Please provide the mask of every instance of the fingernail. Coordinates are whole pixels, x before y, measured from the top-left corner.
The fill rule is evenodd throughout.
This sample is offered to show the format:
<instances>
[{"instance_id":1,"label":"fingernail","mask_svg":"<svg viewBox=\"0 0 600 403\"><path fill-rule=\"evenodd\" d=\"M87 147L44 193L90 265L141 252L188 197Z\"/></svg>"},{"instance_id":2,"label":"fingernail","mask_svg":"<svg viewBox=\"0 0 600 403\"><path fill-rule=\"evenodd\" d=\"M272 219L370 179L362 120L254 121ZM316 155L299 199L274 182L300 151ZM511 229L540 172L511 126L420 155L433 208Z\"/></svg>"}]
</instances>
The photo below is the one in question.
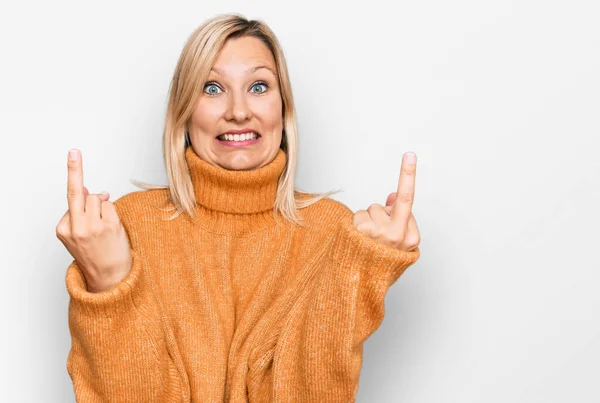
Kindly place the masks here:
<instances>
[{"instance_id":1,"label":"fingernail","mask_svg":"<svg viewBox=\"0 0 600 403\"><path fill-rule=\"evenodd\" d=\"M78 156L78 151L74 149L70 149L72 150L69 150L69 159L72 160L77 160Z\"/></svg>"},{"instance_id":2,"label":"fingernail","mask_svg":"<svg viewBox=\"0 0 600 403\"><path fill-rule=\"evenodd\" d=\"M416 154L410 152L405 154L406 156L406 161L409 163L415 163L416 161Z\"/></svg>"},{"instance_id":3,"label":"fingernail","mask_svg":"<svg viewBox=\"0 0 600 403\"><path fill-rule=\"evenodd\" d=\"M106 195L110 193L107 191L102 191L101 194L102 194Z\"/></svg>"}]
</instances>

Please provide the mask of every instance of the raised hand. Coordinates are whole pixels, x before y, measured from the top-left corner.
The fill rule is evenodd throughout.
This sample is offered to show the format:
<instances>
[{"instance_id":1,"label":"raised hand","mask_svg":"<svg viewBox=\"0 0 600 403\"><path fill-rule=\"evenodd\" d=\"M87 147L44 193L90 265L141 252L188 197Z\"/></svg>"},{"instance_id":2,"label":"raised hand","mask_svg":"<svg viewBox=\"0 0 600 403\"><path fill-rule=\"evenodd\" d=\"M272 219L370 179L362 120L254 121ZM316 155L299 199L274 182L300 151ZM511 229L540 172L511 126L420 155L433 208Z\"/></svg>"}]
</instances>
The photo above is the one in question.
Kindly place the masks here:
<instances>
[{"instance_id":1,"label":"raised hand","mask_svg":"<svg viewBox=\"0 0 600 403\"><path fill-rule=\"evenodd\" d=\"M411 211L413 203L415 190L416 158L415 153L404 153L403 158L397 192L389 194L385 207L378 204L373 204L366 210L359 210L354 215L353 224L360 232L381 243L403 251L411 251L416 249L420 242L420 235L415 218Z\"/></svg>"},{"instance_id":2,"label":"raised hand","mask_svg":"<svg viewBox=\"0 0 600 403\"><path fill-rule=\"evenodd\" d=\"M98 194L90 194L83 184L82 158L79 150L71 150L69 155L75 157L68 160L68 175L67 192L68 208L56 227L56 235L76 261L85 276L88 292L100 292L111 288L127 276L131 270L132 256L127 236L118 216L114 204L110 202L108 193Z\"/></svg>"}]
</instances>

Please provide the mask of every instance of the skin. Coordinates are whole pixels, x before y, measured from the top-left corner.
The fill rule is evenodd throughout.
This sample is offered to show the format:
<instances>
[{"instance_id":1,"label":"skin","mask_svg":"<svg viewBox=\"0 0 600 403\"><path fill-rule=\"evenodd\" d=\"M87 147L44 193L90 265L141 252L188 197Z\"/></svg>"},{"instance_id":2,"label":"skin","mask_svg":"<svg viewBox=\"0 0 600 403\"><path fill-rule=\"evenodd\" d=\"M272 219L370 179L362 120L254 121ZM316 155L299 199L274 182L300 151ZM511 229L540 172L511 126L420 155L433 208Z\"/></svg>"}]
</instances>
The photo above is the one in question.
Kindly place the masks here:
<instances>
[{"instance_id":1,"label":"skin","mask_svg":"<svg viewBox=\"0 0 600 403\"><path fill-rule=\"evenodd\" d=\"M228 40L219 53L188 124L188 129L191 145L198 156L210 164L230 170L251 170L264 166L273 161L279 150L282 138L283 126L282 110L283 106L278 81L275 61L269 49L256 37L242 37ZM239 147L222 146L215 138L229 130L243 129L251 128L262 136L256 144ZM253 72L248 70L258 66L267 66Z\"/></svg>"},{"instance_id":2,"label":"skin","mask_svg":"<svg viewBox=\"0 0 600 403\"><path fill-rule=\"evenodd\" d=\"M264 166L272 161L277 153L281 143L283 126L282 111L283 106L277 80L275 61L270 51L259 39L252 37L243 37L228 40L218 55L190 121L189 134L193 149L200 158L216 166L231 170L249 170ZM416 165L416 154L404 153L397 191L388 196L385 207L374 203L366 210L359 210L354 215L353 224L360 232L382 244L404 251L416 250L420 242L420 235L415 218L411 211L414 197ZM227 147L219 144L214 137L231 129L251 128L263 135L258 143L243 147ZM255 66L267 66L271 70L264 68L246 73ZM409 160L408 156L414 156L414 160Z\"/></svg>"},{"instance_id":3,"label":"skin","mask_svg":"<svg viewBox=\"0 0 600 403\"><path fill-rule=\"evenodd\" d=\"M108 200L110 196L108 192L101 194L90 194L88 190L83 184L83 173L81 153L76 149L72 149L68 159L67 192L68 208L56 227L56 235L75 259L85 278L87 290L91 292L100 292L111 288L125 278L130 271L132 263L132 256L127 235L119 218L115 206Z\"/></svg>"},{"instance_id":4,"label":"skin","mask_svg":"<svg viewBox=\"0 0 600 403\"><path fill-rule=\"evenodd\" d=\"M360 210L353 216L353 224L360 232L382 244L404 251L414 251L420 243L420 235L414 215L411 211L413 204L415 189L416 163L416 153L405 153L402 160L400 176L398 184L397 191L388 195L385 207L378 204L373 204L366 210Z\"/></svg>"},{"instance_id":5,"label":"skin","mask_svg":"<svg viewBox=\"0 0 600 403\"><path fill-rule=\"evenodd\" d=\"M214 66L219 72L212 70L189 123L189 134L193 149L200 158L214 165L230 170L252 170L270 163L277 154L281 143L283 127L282 104L274 59L267 47L258 39L251 37L230 39L219 53ZM85 273L88 291L99 292L109 289L126 277L130 270L132 258L128 241L113 204L109 201L110 193L91 194L83 184L83 173L80 151L74 150L75 159L68 159L68 180L67 193L69 206L56 228L56 234L75 258ZM415 185L416 157L415 153L404 153L397 191L388 195L385 207L374 203L366 210L360 210L354 214L353 225L357 230L380 243L405 251L414 251L420 243L420 235L412 209ZM229 147L219 144L214 137L229 130L249 128L261 134L260 141L252 145L239 147ZM267 66L254 71L248 71L258 66Z\"/></svg>"}]
</instances>

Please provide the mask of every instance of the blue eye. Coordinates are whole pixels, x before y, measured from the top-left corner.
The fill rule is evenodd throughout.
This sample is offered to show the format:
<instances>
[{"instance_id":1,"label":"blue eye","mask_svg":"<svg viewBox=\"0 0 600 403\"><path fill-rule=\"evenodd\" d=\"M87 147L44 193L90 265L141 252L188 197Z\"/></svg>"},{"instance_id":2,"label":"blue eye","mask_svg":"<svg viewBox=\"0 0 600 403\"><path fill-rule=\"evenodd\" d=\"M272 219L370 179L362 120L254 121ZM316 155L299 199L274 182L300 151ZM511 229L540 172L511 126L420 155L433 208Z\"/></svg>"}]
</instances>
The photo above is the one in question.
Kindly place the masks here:
<instances>
[{"instance_id":1,"label":"blue eye","mask_svg":"<svg viewBox=\"0 0 600 403\"><path fill-rule=\"evenodd\" d=\"M218 94L213 91L211 92L206 92L206 88L207 89L211 87L218 88L220 91L220 89L217 84L211 83L207 83L205 87L205 92L210 95L214 95Z\"/></svg>"},{"instance_id":2,"label":"blue eye","mask_svg":"<svg viewBox=\"0 0 600 403\"><path fill-rule=\"evenodd\" d=\"M209 82L205 84L204 91L207 94L211 96L217 95L221 89L215 82ZM266 83L261 81L254 84L251 88L253 88L262 86L266 88L265 89L261 91L253 91L251 90L252 93L257 94L261 94L265 93L268 87ZM214 89L209 89L212 88L216 88L216 90Z\"/></svg>"},{"instance_id":3,"label":"blue eye","mask_svg":"<svg viewBox=\"0 0 600 403\"><path fill-rule=\"evenodd\" d=\"M259 91L258 94L261 94L265 92L266 92L266 88L268 88L268 85L266 83L262 82L257 82L259 83L254 84L252 88L256 87L257 86L264 86L265 88L265 90L260 92ZM253 92L256 93L257 93L257 92Z\"/></svg>"}]
</instances>

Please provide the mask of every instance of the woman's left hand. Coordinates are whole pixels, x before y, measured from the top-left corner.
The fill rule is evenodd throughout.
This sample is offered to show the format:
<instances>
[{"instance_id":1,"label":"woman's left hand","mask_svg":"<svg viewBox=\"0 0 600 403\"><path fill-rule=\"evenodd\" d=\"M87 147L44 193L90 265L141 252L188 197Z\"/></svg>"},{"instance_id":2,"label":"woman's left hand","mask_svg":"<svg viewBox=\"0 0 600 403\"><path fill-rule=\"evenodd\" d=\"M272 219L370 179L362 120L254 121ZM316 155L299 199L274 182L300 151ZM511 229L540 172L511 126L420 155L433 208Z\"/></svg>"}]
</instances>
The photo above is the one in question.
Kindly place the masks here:
<instances>
[{"instance_id":1,"label":"woman's left hand","mask_svg":"<svg viewBox=\"0 0 600 403\"><path fill-rule=\"evenodd\" d=\"M404 153L403 158L397 192L392 193L388 196L385 207L378 204L373 204L366 210L359 210L354 215L353 224L360 232L381 243L403 251L411 251L416 249L420 242L420 235L415 218L411 211L413 203L415 190L416 158L416 153ZM409 157L413 157L412 162Z\"/></svg>"}]
</instances>

